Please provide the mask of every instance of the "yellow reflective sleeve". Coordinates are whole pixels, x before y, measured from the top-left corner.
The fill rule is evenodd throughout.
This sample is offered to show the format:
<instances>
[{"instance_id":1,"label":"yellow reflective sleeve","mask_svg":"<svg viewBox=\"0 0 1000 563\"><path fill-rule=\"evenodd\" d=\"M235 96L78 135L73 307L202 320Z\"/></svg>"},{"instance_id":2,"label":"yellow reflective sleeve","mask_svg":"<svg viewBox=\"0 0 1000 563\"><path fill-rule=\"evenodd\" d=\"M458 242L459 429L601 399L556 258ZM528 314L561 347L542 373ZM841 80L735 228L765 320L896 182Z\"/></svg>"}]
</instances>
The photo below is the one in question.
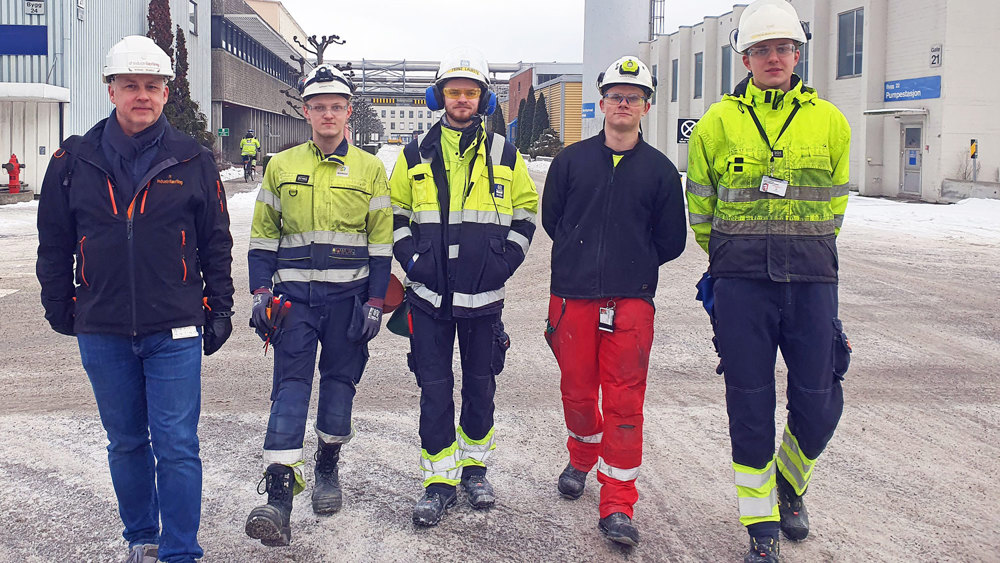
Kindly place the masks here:
<instances>
[{"instance_id":1,"label":"yellow reflective sleeve","mask_svg":"<svg viewBox=\"0 0 1000 563\"><path fill-rule=\"evenodd\" d=\"M390 192L383 165L379 162L372 166L374 173L372 179L372 204L368 212L366 226L369 244L392 244L393 240L392 232L393 226L392 208L389 204Z\"/></svg>"},{"instance_id":2,"label":"yellow reflective sleeve","mask_svg":"<svg viewBox=\"0 0 1000 563\"><path fill-rule=\"evenodd\" d=\"M711 220L714 215L717 201L715 190L718 186L718 175L712 166L712 156L707 148L700 128L697 124L689 141L689 150L687 174L688 189L686 195L688 206L690 224L695 234L696 241L707 253L712 224ZM711 188L712 195L708 195L705 188ZM701 189L693 189L692 182Z\"/></svg>"},{"instance_id":3,"label":"yellow reflective sleeve","mask_svg":"<svg viewBox=\"0 0 1000 563\"><path fill-rule=\"evenodd\" d=\"M832 172L832 183L834 187L849 184L849 169L851 132L849 124L843 114L835 109L836 115L834 119L835 125L830 145ZM845 192L845 195L832 198L830 203L832 212L838 223L834 233L839 236L840 228L847 206L848 196Z\"/></svg>"},{"instance_id":4,"label":"yellow reflective sleeve","mask_svg":"<svg viewBox=\"0 0 1000 563\"><path fill-rule=\"evenodd\" d=\"M280 193L278 189L278 171L281 164L273 158L266 170L260 190L263 197L259 197L255 203L251 229L251 238L267 238L276 240L280 238L281 214L280 207L276 209L273 205L269 205L265 200L270 200L280 202Z\"/></svg>"},{"instance_id":5,"label":"yellow reflective sleeve","mask_svg":"<svg viewBox=\"0 0 1000 563\"><path fill-rule=\"evenodd\" d=\"M537 213L539 199L536 187L528 172L527 168L522 155L518 152L515 160L515 164L513 173L512 196L512 204L514 209L521 209L529 211L532 213Z\"/></svg>"},{"instance_id":6,"label":"yellow reflective sleeve","mask_svg":"<svg viewBox=\"0 0 1000 563\"><path fill-rule=\"evenodd\" d=\"M412 210L412 194L409 179L407 162L404 153L401 151L393 168L389 183L392 205L407 210Z\"/></svg>"}]
</instances>

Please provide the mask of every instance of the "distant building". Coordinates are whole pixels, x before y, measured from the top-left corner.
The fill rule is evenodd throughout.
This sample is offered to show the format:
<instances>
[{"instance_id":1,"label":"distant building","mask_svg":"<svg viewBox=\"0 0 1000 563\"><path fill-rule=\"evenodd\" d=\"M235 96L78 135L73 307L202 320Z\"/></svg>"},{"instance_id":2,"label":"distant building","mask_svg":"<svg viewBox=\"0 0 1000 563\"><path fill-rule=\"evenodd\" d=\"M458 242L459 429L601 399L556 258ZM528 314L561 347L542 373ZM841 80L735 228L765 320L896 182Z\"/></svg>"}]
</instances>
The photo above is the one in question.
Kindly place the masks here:
<instances>
[{"instance_id":1,"label":"distant building","mask_svg":"<svg viewBox=\"0 0 1000 563\"><path fill-rule=\"evenodd\" d=\"M529 88L534 87L536 99L544 92L551 127L558 132L564 146L581 139L582 63L522 63L522 68L512 74L509 79L507 95L500 98L500 105L503 110L509 136L517 136L517 130L521 125L518 112L521 101L527 99Z\"/></svg>"},{"instance_id":2,"label":"distant building","mask_svg":"<svg viewBox=\"0 0 1000 563\"><path fill-rule=\"evenodd\" d=\"M440 118L444 111L433 112L426 107L425 99L421 97L406 96L408 97L375 97L371 99L376 115L381 121L385 131L381 142L398 142L404 144L414 138L421 132L428 131Z\"/></svg>"}]
</instances>

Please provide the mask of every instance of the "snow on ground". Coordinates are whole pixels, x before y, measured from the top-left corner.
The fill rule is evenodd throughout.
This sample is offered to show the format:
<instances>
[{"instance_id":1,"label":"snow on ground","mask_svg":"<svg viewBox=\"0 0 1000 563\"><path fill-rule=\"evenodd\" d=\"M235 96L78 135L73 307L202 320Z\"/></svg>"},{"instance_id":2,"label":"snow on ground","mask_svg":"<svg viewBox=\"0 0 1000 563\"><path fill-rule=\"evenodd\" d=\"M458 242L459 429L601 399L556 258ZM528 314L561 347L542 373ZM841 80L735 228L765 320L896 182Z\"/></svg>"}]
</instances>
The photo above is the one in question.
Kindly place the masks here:
<instances>
[{"instance_id":1,"label":"snow on ground","mask_svg":"<svg viewBox=\"0 0 1000 563\"><path fill-rule=\"evenodd\" d=\"M384 144L378 151L376 155L383 163L386 169L387 177L391 175L394 166L398 158L398 156L402 151L404 145L394 145Z\"/></svg>"},{"instance_id":2,"label":"snow on ground","mask_svg":"<svg viewBox=\"0 0 1000 563\"><path fill-rule=\"evenodd\" d=\"M547 160L538 160L534 161L530 161L526 162L527 167L529 171L538 173L543 174L547 174L551 161Z\"/></svg>"},{"instance_id":3,"label":"snow on ground","mask_svg":"<svg viewBox=\"0 0 1000 563\"><path fill-rule=\"evenodd\" d=\"M228 181L244 177L243 176L243 171L242 167L230 166L232 167L220 171L220 176L223 182Z\"/></svg>"}]
</instances>

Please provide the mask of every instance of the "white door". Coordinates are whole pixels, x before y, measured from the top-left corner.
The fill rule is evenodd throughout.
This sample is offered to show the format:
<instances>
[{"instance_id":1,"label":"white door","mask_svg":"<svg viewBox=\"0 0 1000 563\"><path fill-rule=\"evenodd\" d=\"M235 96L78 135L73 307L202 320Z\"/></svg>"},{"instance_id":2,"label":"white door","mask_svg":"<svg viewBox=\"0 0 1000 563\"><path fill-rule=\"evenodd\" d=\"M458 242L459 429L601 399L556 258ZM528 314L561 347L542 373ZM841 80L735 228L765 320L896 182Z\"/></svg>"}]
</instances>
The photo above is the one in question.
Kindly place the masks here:
<instances>
[{"instance_id":1,"label":"white door","mask_svg":"<svg viewBox=\"0 0 1000 563\"><path fill-rule=\"evenodd\" d=\"M919 195L921 191L922 145L922 126L918 124L901 124L901 131L901 180L900 189L901 193Z\"/></svg>"}]
</instances>

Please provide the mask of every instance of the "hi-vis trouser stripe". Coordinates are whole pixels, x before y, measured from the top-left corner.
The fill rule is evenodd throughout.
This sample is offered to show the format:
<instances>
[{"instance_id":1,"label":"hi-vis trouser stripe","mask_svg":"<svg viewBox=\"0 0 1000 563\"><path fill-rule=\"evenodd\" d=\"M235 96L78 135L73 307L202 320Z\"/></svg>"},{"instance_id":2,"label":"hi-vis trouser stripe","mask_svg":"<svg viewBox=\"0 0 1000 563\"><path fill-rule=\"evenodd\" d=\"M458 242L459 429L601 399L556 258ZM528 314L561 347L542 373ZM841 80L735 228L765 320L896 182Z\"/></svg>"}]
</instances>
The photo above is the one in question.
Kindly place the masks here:
<instances>
[{"instance_id":1,"label":"hi-vis trouser stripe","mask_svg":"<svg viewBox=\"0 0 1000 563\"><path fill-rule=\"evenodd\" d=\"M596 434L590 435L585 436L574 433L573 431L568 429L569 436L583 443L597 444L601 443L603 436L603 431Z\"/></svg>"},{"instance_id":2,"label":"hi-vis trouser stripe","mask_svg":"<svg viewBox=\"0 0 1000 563\"><path fill-rule=\"evenodd\" d=\"M326 270L306 269L280 269L275 272L272 278L272 282L276 285L281 283L294 282L312 282L345 283L367 278L369 274L369 267L366 265L359 268L353 269L330 269Z\"/></svg>"},{"instance_id":3,"label":"hi-vis trouser stripe","mask_svg":"<svg viewBox=\"0 0 1000 563\"><path fill-rule=\"evenodd\" d=\"M797 495L804 494L809 484L816 459L808 459L801 451L797 440L786 425L783 436L783 440L777 455L777 465L782 474L793 487Z\"/></svg>"},{"instance_id":4,"label":"hi-vis trouser stripe","mask_svg":"<svg viewBox=\"0 0 1000 563\"><path fill-rule=\"evenodd\" d=\"M420 467L425 478L423 482L424 487L437 483L452 485L457 485L460 479L461 469L459 465L459 447L457 441L437 454L431 455L425 450L421 451Z\"/></svg>"},{"instance_id":5,"label":"hi-vis trouser stripe","mask_svg":"<svg viewBox=\"0 0 1000 563\"><path fill-rule=\"evenodd\" d=\"M456 433L458 448L458 466L485 466L485 462L496 447L495 440L495 428L491 428L485 437L479 440L473 440L467 436L461 426L457 426Z\"/></svg>"},{"instance_id":6,"label":"hi-vis trouser stripe","mask_svg":"<svg viewBox=\"0 0 1000 563\"><path fill-rule=\"evenodd\" d=\"M757 469L732 462L735 474L734 480L737 488L740 517L740 522L745 526L761 522L772 521L779 521L776 485L775 464L773 458L764 469Z\"/></svg>"},{"instance_id":7,"label":"hi-vis trouser stripe","mask_svg":"<svg viewBox=\"0 0 1000 563\"><path fill-rule=\"evenodd\" d=\"M599 457L597 465L598 471L611 478L620 481L630 481L634 480L638 477L640 469L638 466L633 468L618 468L610 465L605 461L603 457Z\"/></svg>"}]
</instances>

